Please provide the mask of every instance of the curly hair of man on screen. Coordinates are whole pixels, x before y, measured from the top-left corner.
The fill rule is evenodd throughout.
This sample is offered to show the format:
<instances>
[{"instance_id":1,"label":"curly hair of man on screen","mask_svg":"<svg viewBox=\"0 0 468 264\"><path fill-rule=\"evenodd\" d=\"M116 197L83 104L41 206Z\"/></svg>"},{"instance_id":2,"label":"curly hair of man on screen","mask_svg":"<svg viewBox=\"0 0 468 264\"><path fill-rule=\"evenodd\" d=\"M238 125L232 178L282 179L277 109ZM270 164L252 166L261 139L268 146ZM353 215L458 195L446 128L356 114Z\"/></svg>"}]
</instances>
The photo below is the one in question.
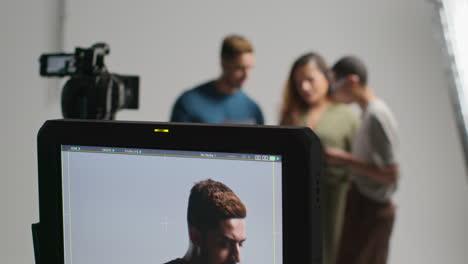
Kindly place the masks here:
<instances>
[{"instance_id":1,"label":"curly hair of man on screen","mask_svg":"<svg viewBox=\"0 0 468 264\"><path fill-rule=\"evenodd\" d=\"M220 182L208 179L196 183L191 190L188 203L187 218L190 244L186 253L183 258L177 258L165 264L224 264L239 263L241 260L241 248L246 239L246 235L245 220L247 213L246 207L237 195L227 186Z\"/></svg>"}]
</instances>

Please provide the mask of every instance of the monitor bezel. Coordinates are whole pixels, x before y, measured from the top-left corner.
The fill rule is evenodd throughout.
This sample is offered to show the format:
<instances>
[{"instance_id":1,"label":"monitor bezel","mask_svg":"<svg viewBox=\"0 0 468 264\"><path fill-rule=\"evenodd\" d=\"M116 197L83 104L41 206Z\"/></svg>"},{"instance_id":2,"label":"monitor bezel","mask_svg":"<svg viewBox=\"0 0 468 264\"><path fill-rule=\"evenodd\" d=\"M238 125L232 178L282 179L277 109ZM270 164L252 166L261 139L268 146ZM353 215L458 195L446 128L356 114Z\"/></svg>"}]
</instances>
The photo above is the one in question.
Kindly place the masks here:
<instances>
[{"instance_id":1,"label":"monitor bezel","mask_svg":"<svg viewBox=\"0 0 468 264\"><path fill-rule=\"evenodd\" d=\"M39 207L40 226L39 243L39 255L42 263L64 263L64 254L62 202L61 149L63 145L103 146L174 150L261 154L282 156L283 263L296 263L300 261L308 263L321 263L322 257L319 190L320 172L323 166L322 147L318 138L309 128L303 127L256 126L248 125L227 125L116 121L72 120L51 120L45 122L38 133ZM156 129L169 132L155 132Z\"/></svg>"}]
</instances>

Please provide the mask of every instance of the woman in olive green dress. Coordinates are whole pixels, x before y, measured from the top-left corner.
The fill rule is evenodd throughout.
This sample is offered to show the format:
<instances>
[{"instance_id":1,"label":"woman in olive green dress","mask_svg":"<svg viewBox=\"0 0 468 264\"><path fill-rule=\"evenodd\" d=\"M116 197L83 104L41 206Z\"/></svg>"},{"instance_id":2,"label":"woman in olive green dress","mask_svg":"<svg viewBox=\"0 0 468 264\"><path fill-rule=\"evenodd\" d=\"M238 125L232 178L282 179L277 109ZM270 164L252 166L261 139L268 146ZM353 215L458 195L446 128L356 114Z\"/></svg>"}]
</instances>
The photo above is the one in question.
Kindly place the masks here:
<instances>
[{"instance_id":1,"label":"woman in olive green dress","mask_svg":"<svg viewBox=\"0 0 468 264\"><path fill-rule=\"evenodd\" d=\"M298 58L293 65L286 84L281 113L280 125L308 126L317 134L323 145L342 149L349 152L351 147L352 138L358 126L358 119L348 106L334 102L330 96L330 84L332 80L329 68L321 56L314 53L307 53ZM335 264L344 214L345 200L349 177L349 171L342 167L327 166L322 173L321 188L323 241L324 264Z\"/></svg>"}]
</instances>

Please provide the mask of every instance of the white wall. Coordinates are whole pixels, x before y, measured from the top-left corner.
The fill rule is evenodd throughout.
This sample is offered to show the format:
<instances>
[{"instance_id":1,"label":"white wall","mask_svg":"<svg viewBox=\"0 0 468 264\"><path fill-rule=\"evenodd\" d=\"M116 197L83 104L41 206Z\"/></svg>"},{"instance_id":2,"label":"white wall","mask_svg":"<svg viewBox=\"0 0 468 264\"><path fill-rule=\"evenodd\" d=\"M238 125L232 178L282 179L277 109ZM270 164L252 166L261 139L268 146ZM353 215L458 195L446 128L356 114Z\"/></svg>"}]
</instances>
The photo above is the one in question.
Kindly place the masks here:
<instances>
[{"instance_id":1,"label":"white wall","mask_svg":"<svg viewBox=\"0 0 468 264\"><path fill-rule=\"evenodd\" d=\"M83 0L67 2L65 22L65 46L69 52L76 46L88 46L97 41L106 41L112 49L107 59L108 68L114 72L141 75L140 109L136 111L126 110L116 115L119 120L164 121L168 119L173 100L185 89L219 74L218 55L220 41L224 35L232 32L241 33L250 38L256 47L257 63L252 78L244 89L263 106L268 124L276 124L283 85L291 63L301 53L311 50L320 52L331 62L348 53L356 54L366 61L370 70L370 84L393 109L400 123L402 174L400 187L396 199L399 207L396 226L392 240L390 263L465 263L468 258L468 187L460 144L455 125L439 48L433 37L430 3L423 0L408 1L404 0L384 1L363 0L355 1L252 1L244 0L232 1L116 0L100 1ZM58 50L57 29L57 1L22 1L2 4L2 14L8 21L2 24L2 31L7 33L5 38L6 48L2 49L2 79L7 79L2 98L2 147L10 151L2 151L2 168L6 168L0 177L2 216L0 220L0 263L31 263L32 257L29 224L37 220L37 201L35 133L45 119L59 117L59 87L57 83L38 78L37 57L41 52Z\"/></svg>"},{"instance_id":2,"label":"white wall","mask_svg":"<svg viewBox=\"0 0 468 264\"><path fill-rule=\"evenodd\" d=\"M59 103L59 86L57 81L41 79L38 72L38 59L40 54L45 51L52 51L58 49L60 44L58 21L58 0L37 0L33 1L19 0L1 1L0 7L1 27L1 62L0 74L2 82L0 90L1 109L0 114L1 119L0 183L0 262L5 264L34 263L30 227L31 223L38 221L37 175L36 146L36 133L45 119L60 118Z\"/></svg>"}]
</instances>

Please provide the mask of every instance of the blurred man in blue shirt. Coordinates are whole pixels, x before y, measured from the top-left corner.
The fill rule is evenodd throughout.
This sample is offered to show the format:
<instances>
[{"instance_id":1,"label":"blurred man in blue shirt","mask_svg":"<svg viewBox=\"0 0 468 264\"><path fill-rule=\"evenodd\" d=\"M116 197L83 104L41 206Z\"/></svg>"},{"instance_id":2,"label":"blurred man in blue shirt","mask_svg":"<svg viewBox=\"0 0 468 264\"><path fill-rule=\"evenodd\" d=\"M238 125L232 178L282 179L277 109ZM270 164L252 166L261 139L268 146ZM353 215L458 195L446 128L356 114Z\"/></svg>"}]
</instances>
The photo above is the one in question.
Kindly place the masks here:
<instances>
[{"instance_id":1,"label":"blurred man in blue shirt","mask_svg":"<svg viewBox=\"0 0 468 264\"><path fill-rule=\"evenodd\" d=\"M221 61L222 73L220 77L202 84L194 88L184 92L176 101L173 107L170 122L222 123L251 124L264 124L264 120L262 112L258 104L249 97L241 88L249 77L255 61L253 46L248 40L241 36L237 35L229 35L223 41L221 51Z\"/></svg>"}]
</instances>

